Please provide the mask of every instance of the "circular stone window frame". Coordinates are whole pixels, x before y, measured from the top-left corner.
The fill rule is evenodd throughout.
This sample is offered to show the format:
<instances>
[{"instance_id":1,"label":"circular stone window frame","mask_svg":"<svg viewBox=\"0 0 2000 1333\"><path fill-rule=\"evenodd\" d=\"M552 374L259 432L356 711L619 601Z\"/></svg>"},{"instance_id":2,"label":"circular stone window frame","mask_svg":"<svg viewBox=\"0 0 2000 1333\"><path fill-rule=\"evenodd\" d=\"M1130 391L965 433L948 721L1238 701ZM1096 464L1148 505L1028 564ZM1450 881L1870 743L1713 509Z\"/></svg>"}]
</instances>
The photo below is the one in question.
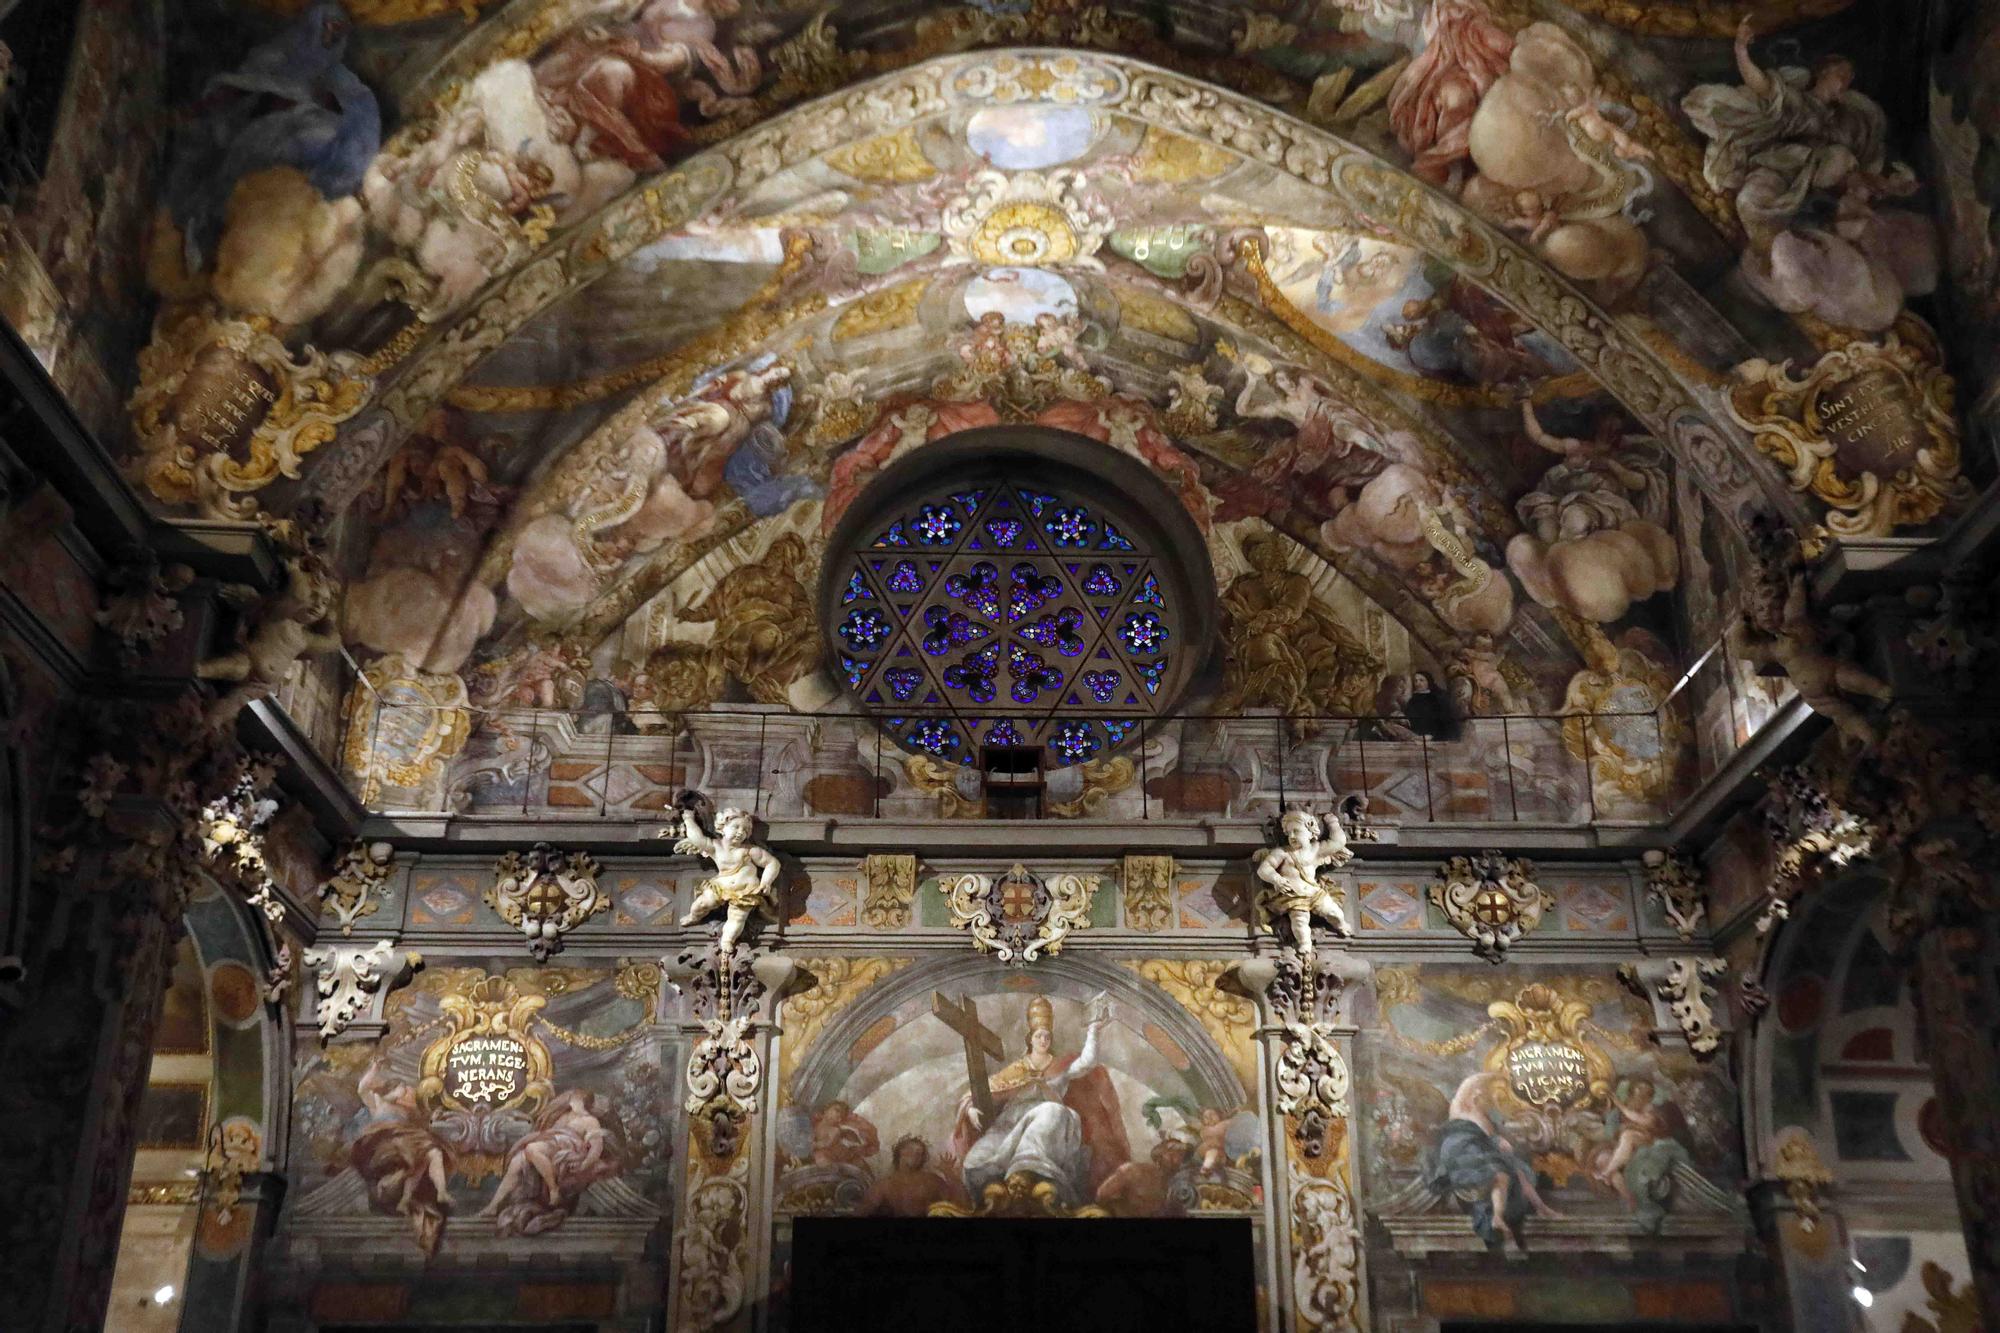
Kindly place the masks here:
<instances>
[{"instance_id":1,"label":"circular stone window frame","mask_svg":"<svg viewBox=\"0 0 2000 1333\"><path fill-rule=\"evenodd\" d=\"M1007 714L1004 700L974 713L958 706L935 710L915 705L899 712L865 703L836 668L846 650L836 631L847 610L841 600L855 558L872 547L872 535L915 505L949 487L1000 478L1069 492L1085 500L1145 548L1175 613L1181 644L1145 710L1128 714L1108 708L1101 716L1153 719L1172 716L1191 688L1213 673L1207 670L1217 648L1219 605L1215 573L1205 535L1170 486L1139 460L1087 436L1045 426L1003 425L972 428L923 444L877 473L844 511L825 543L818 600L821 637L844 702L879 725L890 742L910 754L924 754L887 723L891 717L923 717L942 712L959 719ZM1137 742L1144 728L1091 754L1099 760ZM1079 717L1100 716L1087 709L1072 714ZM978 738L966 733L976 755ZM1033 558L1057 556L1047 549Z\"/></svg>"}]
</instances>

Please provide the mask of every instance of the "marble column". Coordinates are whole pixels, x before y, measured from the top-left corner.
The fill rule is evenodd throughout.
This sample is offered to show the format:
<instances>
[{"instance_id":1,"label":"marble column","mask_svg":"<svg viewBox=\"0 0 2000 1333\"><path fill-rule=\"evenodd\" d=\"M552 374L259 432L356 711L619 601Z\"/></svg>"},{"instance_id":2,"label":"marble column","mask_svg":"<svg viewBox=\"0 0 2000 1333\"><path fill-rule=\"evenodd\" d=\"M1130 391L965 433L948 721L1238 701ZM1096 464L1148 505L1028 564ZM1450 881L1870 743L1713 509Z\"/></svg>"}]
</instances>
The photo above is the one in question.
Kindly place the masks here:
<instances>
[{"instance_id":1,"label":"marble column","mask_svg":"<svg viewBox=\"0 0 2000 1333\"><path fill-rule=\"evenodd\" d=\"M1996 958L2000 958L2000 932L1993 928L1993 886L1989 879L1983 913L1925 925L1914 938L1916 987L1921 1033L1933 1071L1936 1102L1941 1113L1970 1266L1986 1328L2000 1328L2000 1048L2000 995L1996 995Z\"/></svg>"},{"instance_id":2,"label":"marble column","mask_svg":"<svg viewBox=\"0 0 2000 1333\"><path fill-rule=\"evenodd\" d=\"M1347 1016L1347 989L1365 982L1370 970L1365 962L1322 955L1303 966L1295 950L1234 963L1229 976L1257 1002L1266 1129L1271 1145L1265 1156L1267 1215L1272 1219L1264 1280L1270 1289L1271 1333L1366 1329L1369 1325L1349 1094L1354 1029Z\"/></svg>"},{"instance_id":3,"label":"marble column","mask_svg":"<svg viewBox=\"0 0 2000 1333\"><path fill-rule=\"evenodd\" d=\"M772 1067L775 1018L779 1003L801 978L795 959L739 945L728 963L720 962L713 946L662 961L667 982L683 999L682 1027L690 1044L684 1106L688 1115L682 1191L677 1210L668 1277L668 1329L676 1333L745 1332L762 1324L760 1295L770 1288L768 1236L771 1228L769 1107L775 1092L765 1074Z\"/></svg>"},{"instance_id":4,"label":"marble column","mask_svg":"<svg viewBox=\"0 0 2000 1333\"><path fill-rule=\"evenodd\" d=\"M0 1248L0 1287L7 1291L8 1327L24 1330L97 1329L104 1320L134 1156L136 1111L147 1082L154 1038L172 952L173 923L166 915L137 906L132 886L107 864L110 853L86 851L59 904L61 942L28 960L30 997L0 1022L0 1123L7 1125L8 1148L0 1157L0 1193L9 1200L5 1245Z\"/></svg>"}]
</instances>

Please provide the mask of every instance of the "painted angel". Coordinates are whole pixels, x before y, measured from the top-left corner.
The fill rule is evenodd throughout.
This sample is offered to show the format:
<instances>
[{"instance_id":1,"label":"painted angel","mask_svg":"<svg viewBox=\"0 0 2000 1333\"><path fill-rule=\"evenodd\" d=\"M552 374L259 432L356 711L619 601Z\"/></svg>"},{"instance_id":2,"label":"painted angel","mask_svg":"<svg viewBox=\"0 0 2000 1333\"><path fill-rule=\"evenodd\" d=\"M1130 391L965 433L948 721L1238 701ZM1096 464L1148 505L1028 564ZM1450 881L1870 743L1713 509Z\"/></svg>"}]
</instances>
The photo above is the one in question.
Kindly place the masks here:
<instances>
[{"instance_id":1,"label":"painted angel","mask_svg":"<svg viewBox=\"0 0 2000 1333\"><path fill-rule=\"evenodd\" d=\"M498 1236L534 1236L559 1226L575 1211L590 1184L615 1176L623 1165L620 1135L589 1091L573 1090L563 1093L538 1116L534 1128L511 1145L498 1189L480 1215L495 1217Z\"/></svg>"},{"instance_id":2,"label":"painted angel","mask_svg":"<svg viewBox=\"0 0 2000 1333\"><path fill-rule=\"evenodd\" d=\"M1311 926L1315 915L1327 921L1339 937L1352 934L1335 890L1320 879L1321 872L1345 866L1353 857L1339 814L1324 822L1309 810L1287 810L1280 822L1282 837L1279 845L1256 853L1256 875L1262 886L1257 893L1256 910L1259 933L1271 933L1273 916L1288 918L1299 952L1310 957L1315 951Z\"/></svg>"},{"instance_id":3,"label":"painted angel","mask_svg":"<svg viewBox=\"0 0 2000 1333\"><path fill-rule=\"evenodd\" d=\"M1748 283L1787 314L1808 311L1833 323L1872 332L1891 326L1907 296L1930 293L1938 278L1935 227L1926 213L1879 206L1879 200L1910 196L1919 186L1909 166L1888 156L1888 122L1880 105L1853 87L1854 64L1838 54L1821 60L1811 69L1800 66L1759 67L1752 54L1754 20L1746 16L1737 32L1734 51L1741 83L1699 85L1684 98L1681 107L1708 142L1702 170L1710 186L1731 194L1749 240L1741 268Z\"/></svg>"},{"instance_id":4,"label":"painted angel","mask_svg":"<svg viewBox=\"0 0 2000 1333\"><path fill-rule=\"evenodd\" d=\"M1659 446L1647 436L1624 434L1624 418L1617 412L1600 413L1589 435L1564 436L1544 428L1527 398L1520 405L1522 423L1529 440L1558 459L1515 505L1524 529L1508 543L1509 565L1535 601L1605 623L1625 615L1633 602L1672 588L1679 579L1679 551L1665 527L1670 486Z\"/></svg>"},{"instance_id":5,"label":"painted angel","mask_svg":"<svg viewBox=\"0 0 2000 1333\"><path fill-rule=\"evenodd\" d=\"M1650 1078L1621 1079L1610 1100L1600 1139L1587 1155L1585 1163L1593 1180L1612 1188L1643 1225L1655 1230L1664 1218L1672 1187L1671 1178L1678 1165L1692 1165L1693 1134L1680 1106Z\"/></svg>"},{"instance_id":6,"label":"painted angel","mask_svg":"<svg viewBox=\"0 0 2000 1333\"><path fill-rule=\"evenodd\" d=\"M753 817L737 808L726 808L716 815L714 837L704 831L696 810L685 810L674 846L676 853L701 855L714 863L716 874L703 882L681 924L686 927L711 916L719 909L727 909L718 944L718 952L729 957L754 911L774 921L779 919L776 887L782 867L771 851L752 841ZM675 834L675 830L662 830L661 838Z\"/></svg>"}]
</instances>

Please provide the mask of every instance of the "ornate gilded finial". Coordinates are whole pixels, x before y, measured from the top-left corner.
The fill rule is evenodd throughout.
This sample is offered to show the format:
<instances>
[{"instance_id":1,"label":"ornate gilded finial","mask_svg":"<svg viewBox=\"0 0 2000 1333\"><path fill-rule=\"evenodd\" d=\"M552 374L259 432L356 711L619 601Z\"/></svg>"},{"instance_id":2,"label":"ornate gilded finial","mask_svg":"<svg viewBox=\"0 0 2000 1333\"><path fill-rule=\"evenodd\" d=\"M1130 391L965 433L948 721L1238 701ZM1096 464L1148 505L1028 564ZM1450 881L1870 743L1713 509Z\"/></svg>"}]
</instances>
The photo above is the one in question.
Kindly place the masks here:
<instances>
[{"instance_id":1,"label":"ornate gilded finial","mask_svg":"<svg viewBox=\"0 0 2000 1333\"><path fill-rule=\"evenodd\" d=\"M1701 868L1694 860L1677 852L1650 849L1642 855L1648 894L1660 904L1669 921L1684 941L1692 941L1706 917L1706 903Z\"/></svg>"}]
</instances>

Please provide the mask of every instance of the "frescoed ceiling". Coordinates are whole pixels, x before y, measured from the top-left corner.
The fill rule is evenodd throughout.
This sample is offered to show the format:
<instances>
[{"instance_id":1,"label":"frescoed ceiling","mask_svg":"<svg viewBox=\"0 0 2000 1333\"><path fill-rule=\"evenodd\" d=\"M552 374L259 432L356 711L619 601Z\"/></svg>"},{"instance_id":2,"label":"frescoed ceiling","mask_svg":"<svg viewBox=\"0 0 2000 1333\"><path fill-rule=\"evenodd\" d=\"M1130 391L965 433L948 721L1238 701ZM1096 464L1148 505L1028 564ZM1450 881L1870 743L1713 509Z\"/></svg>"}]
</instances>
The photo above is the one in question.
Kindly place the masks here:
<instances>
[{"instance_id":1,"label":"frescoed ceiling","mask_svg":"<svg viewBox=\"0 0 2000 1333\"><path fill-rule=\"evenodd\" d=\"M1907 137L1830 43L1885 30L1887 6L1826 0L1770 4L1357 0L1210 7L987 0L963 6L660 0L353 0L348 7L262 2L221 7L263 40L212 80L183 126L152 271L163 305L134 409L138 473L164 505L236 517L314 505L343 515L350 646L467 681L474 698L554 701L553 678L600 678L686 706L732 688L774 701L806 697L738 652L723 684L682 680L686 645L729 634L727 610L770 581L777 542L816 546L857 492L895 456L959 429L1007 421L1052 424L1147 461L1197 517L1223 583L1249 575L1266 530L1327 595L1390 622L1410 661L1479 680L1477 704L1494 711L1554 710L1575 675L1638 657L1670 679L1720 633L1744 523L1770 512L1814 537L1924 531L1963 499L1950 388L1923 313L1939 274L1929 186L1906 165Z\"/></svg>"}]
</instances>

